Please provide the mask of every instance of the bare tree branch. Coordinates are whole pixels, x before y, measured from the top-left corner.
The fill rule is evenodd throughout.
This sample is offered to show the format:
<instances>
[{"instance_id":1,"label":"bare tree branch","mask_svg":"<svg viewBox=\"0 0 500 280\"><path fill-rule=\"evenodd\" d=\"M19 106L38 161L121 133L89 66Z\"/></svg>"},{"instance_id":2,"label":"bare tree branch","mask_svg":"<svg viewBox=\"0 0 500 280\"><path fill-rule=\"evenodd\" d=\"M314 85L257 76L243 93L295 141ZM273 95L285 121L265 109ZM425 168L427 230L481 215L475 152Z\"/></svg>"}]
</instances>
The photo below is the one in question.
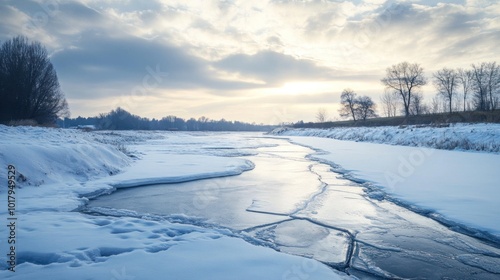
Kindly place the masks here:
<instances>
[{"instance_id":1,"label":"bare tree branch","mask_svg":"<svg viewBox=\"0 0 500 280\"><path fill-rule=\"evenodd\" d=\"M472 82L473 76L473 72L470 70L466 70L462 68L458 68L457 71L457 78L459 82L459 83L462 87L463 103L463 111L466 111L467 99L469 93L471 89Z\"/></svg>"},{"instance_id":2,"label":"bare tree branch","mask_svg":"<svg viewBox=\"0 0 500 280\"><path fill-rule=\"evenodd\" d=\"M316 114L316 119L319 123L323 123L326 122L327 118L327 112L325 108L319 108Z\"/></svg>"},{"instance_id":3,"label":"bare tree branch","mask_svg":"<svg viewBox=\"0 0 500 280\"><path fill-rule=\"evenodd\" d=\"M341 94L341 103L342 107L339 111L340 116L344 118L352 117L353 120L356 121L356 115L357 117L356 110L356 106L357 106L355 101L356 99L356 93L351 89L344 89L342 93Z\"/></svg>"},{"instance_id":4,"label":"bare tree branch","mask_svg":"<svg viewBox=\"0 0 500 280\"><path fill-rule=\"evenodd\" d=\"M423 69L420 65L415 63L411 64L407 62L403 62L396 65L392 65L392 66L386 69L386 77L381 80L385 87L390 90L398 94L404 106L405 114L408 117L410 114L410 108L412 99L412 95L415 89L417 89L421 87L427 83L427 81L423 74Z\"/></svg>"},{"instance_id":5,"label":"bare tree branch","mask_svg":"<svg viewBox=\"0 0 500 280\"><path fill-rule=\"evenodd\" d=\"M452 113L452 105L453 99L458 83L457 72L452 69L444 68L440 70L433 74L434 80L434 84L437 90L439 95L440 95L448 102L449 112Z\"/></svg>"}]
</instances>

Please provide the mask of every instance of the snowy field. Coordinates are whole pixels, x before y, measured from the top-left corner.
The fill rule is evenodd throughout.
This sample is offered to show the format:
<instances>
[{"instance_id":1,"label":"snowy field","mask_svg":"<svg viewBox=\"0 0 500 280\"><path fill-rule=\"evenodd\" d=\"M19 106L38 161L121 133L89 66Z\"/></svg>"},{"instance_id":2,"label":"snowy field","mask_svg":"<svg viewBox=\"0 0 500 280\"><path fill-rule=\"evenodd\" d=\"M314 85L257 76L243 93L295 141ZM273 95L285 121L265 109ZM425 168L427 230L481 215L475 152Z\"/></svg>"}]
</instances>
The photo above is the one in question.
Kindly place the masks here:
<instances>
[{"instance_id":1,"label":"snowy field","mask_svg":"<svg viewBox=\"0 0 500 280\"><path fill-rule=\"evenodd\" d=\"M71 130L0 126L0 177L7 178L7 165L14 165L18 174L16 194L16 272L9 271L6 238L9 234L7 218L0 228L0 279L346 279L382 277L389 278L466 278L497 279L500 274L500 229L497 223L500 205L497 187L500 156L492 149L488 152L464 152L347 141L316 137L288 136L268 136L256 133L114 132L86 132ZM6 187L0 191L0 217L8 217ZM489 135L496 135L498 127L477 125L463 130L478 129ZM483 147L493 147L498 139L485 137ZM299 135L304 132L288 131L286 135ZM471 137L479 146L481 137Z\"/></svg>"},{"instance_id":2,"label":"snowy field","mask_svg":"<svg viewBox=\"0 0 500 280\"><path fill-rule=\"evenodd\" d=\"M7 193L4 187L0 192L0 199L3 203L0 213L5 225L0 228L1 244L0 279L295 279L300 275L306 275L312 279L340 279L345 276L314 260L277 252L269 248L250 244L227 230L210 229L178 223L172 223L156 217L143 216L139 218L85 215L74 211L84 205L88 200L85 196L94 196L112 191L116 188L164 182L184 181L238 174L253 168L253 163L235 156L247 154L246 147L260 143L244 143L241 150L231 150L231 157L220 157L218 148L223 148L227 143L205 147L203 142L190 144L189 135L148 132L90 133L71 130L0 126L0 177L7 179L7 165L12 164L22 179L18 181L15 196L17 201L15 210L16 224L15 244L17 264L11 272L6 253L10 252L6 240L9 234L7 224ZM155 143L169 137L169 146L163 149ZM140 145L148 141L149 145Z\"/></svg>"}]
</instances>

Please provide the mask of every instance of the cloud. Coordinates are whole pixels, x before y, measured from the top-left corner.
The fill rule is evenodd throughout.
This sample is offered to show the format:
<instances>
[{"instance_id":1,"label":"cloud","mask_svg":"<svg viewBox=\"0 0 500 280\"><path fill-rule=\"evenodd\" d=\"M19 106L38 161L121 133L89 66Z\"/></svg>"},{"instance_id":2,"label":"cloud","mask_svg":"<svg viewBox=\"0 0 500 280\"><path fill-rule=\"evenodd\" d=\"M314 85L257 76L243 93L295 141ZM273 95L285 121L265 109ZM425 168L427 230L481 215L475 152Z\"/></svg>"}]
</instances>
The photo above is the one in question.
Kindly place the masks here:
<instances>
[{"instance_id":1,"label":"cloud","mask_svg":"<svg viewBox=\"0 0 500 280\"><path fill-rule=\"evenodd\" d=\"M497 50L500 43L500 3L489 0L388 0L326 1L276 0L246 1L242 0L216 1L153 0L149 1L81 0L66 1L46 0L5 0L0 2L0 40L4 41L16 35L25 35L46 45L58 73L60 82L71 104L75 105L107 103L114 98L146 88L150 99L143 101L148 106L161 103L163 108L189 108L193 110L205 110L216 103L220 112L227 103L229 111L239 102L257 108L268 108L280 102L289 105L295 102L311 106L312 115L328 95L316 90L315 95L273 95L289 82L332 82L332 90L336 92L348 87L374 93L373 97L384 89L380 81L386 67L403 61L420 62L428 75L442 67L464 67L483 61L500 61L500 55ZM151 72L166 73L159 79L150 78Z\"/></svg>"},{"instance_id":2,"label":"cloud","mask_svg":"<svg viewBox=\"0 0 500 280\"><path fill-rule=\"evenodd\" d=\"M1 21L0 28L0 41L7 40L14 36L18 35L19 26L18 28L19 22L26 23L28 22L29 18L28 16L19 10L14 7L10 6L6 6L0 9L0 17Z\"/></svg>"},{"instance_id":3,"label":"cloud","mask_svg":"<svg viewBox=\"0 0 500 280\"><path fill-rule=\"evenodd\" d=\"M209 68L210 63L204 59L191 55L179 47L170 45L159 40L150 40L134 37L120 37L116 38L106 35L87 33L82 36L76 47L70 47L53 54L52 61L56 68L61 79L70 84L84 84L89 88L94 88L87 97L94 98L100 94L99 88L108 85L120 86L123 91L130 91L137 87L144 87L148 89L154 85L155 88L170 89L239 89L252 87L251 83L225 80L218 77L216 73Z\"/></svg>"},{"instance_id":4,"label":"cloud","mask_svg":"<svg viewBox=\"0 0 500 280\"><path fill-rule=\"evenodd\" d=\"M74 1L70 2L54 1L31 1L33 0L19 1L8 0L1 4L0 10L3 10L7 15L1 19L2 23L0 26L0 38L8 39L18 35L23 35L29 37L30 39L39 41L47 47L50 51L66 46L70 41L71 37L78 36L83 32L98 27L113 26L110 19L93 9L82 3ZM8 21L4 18L15 17L15 21ZM5 30L12 29L16 32L9 32Z\"/></svg>"},{"instance_id":5,"label":"cloud","mask_svg":"<svg viewBox=\"0 0 500 280\"><path fill-rule=\"evenodd\" d=\"M432 5L427 5L405 2L388 2L359 20L350 20L335 39L342 40L343 45L340 51L344 53L343 60L348 60L362 62L362 65L353 63L353 67L364 66L365 69L375 69L407 60L423 64L425 68L431 69L444 67L467 66L474 61L483 57L489 57L489 61L499 59L498 53L495 46L500 42L497 35L500 30L499 24L492 23L498 18L498 10L493 6L487 9L483 9L452 3L440 3Z\"/></svg>"},{"instance_id":6,"label":"cloud","mask_svg":"<svg viewBox=\"0 0 500 280\"><path fill-rule=\"evenodd\" d=\"M331 79L333 76L332 70L325 67L319 66L311 60L302 59L298 59L292 56L270 51L262 51L252 55L244 54L236 54L227 57L214 63L214 66L219 69L230 72L235 72L244 77L250 77L263 82L267 85L279 85L288 80L314 80Z\"/></svg>"}]
</instances>

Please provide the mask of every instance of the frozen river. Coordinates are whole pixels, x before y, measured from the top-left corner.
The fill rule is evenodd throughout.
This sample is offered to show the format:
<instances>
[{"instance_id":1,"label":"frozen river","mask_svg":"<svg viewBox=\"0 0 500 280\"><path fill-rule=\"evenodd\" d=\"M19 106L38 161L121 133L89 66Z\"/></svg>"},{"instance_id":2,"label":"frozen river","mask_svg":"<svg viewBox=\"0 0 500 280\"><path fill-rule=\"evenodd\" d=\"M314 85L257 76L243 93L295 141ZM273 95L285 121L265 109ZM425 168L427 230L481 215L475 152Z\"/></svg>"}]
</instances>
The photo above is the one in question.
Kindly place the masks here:
<instances>
[{"instance_id":1,"label":"frozen river","mask_svg":"<svg viewBox=\"0 0 500 280\"><path fill-rule=\"evenodd\" d=\"M457 232L435 221L382 198L371 198L364 186L345 179L328 165L310 160L307 156L315 151L308 148L293 144L285 139L269 138L254 134L200 134L162 144L157 141L153 149L167 149L180 154L196 154L223 157L240 157L253 162L255 168L240 175L170 184L162 184L135 188L121 189L111 194L90 201L86 212L99 214L102 208L124 209L143 214L154 214L170 220L210 227L230 229L234 234L253 243L271 247L282 252L313 258L332 267L363 279L394 278L437 279L498 279L500 275L500 250L498 246Z\"/></svg>"}]
</instances>

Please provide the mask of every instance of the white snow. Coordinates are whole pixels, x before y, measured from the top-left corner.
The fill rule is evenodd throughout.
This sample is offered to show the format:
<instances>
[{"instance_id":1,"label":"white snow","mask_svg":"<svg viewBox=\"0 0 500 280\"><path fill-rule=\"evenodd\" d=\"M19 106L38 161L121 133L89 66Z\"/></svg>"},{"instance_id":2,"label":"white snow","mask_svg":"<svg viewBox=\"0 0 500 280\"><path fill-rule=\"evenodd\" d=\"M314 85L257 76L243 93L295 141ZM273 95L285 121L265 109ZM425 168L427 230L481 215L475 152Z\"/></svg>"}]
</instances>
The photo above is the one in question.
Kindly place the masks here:
<instances>
[{"instance_id":1,"label":"white snow","mask_svg":"<svg viewBox=\"0 0 500 280\"><path fill-rule=\"evenodd\" d=\"M280 135L308 135L321 137L291 136L292 142L314 148L319 151L312 158L329 164L348 178L374 185L374 196L377 189L381 189L392 197L418 210L431 211L436 219L458 224L492 234L498 238L500 234L500 225L497 218L500 213L500 173L497 168L500 164L500 155L490 152L498 152L498 144L500 140L500 125L457 125L446 128L444 132L436 129L432 134L431 128L412 128L399 129L395 128L359 128L324 130L308 129L283 131ZM341 131L353 136L345 136L346 139L369 141L387 141L392 144L401 143L416 146L427 146L431 143L447 143L448 139L446 135L455 135L453 139L460 139L468 130L470 135L467 139L477 147L486 147L477 150L489 151L490 153L439 150L421 147L409 147L339 140L326 138L341 135ZM385 140L376 136L387 135L391 135ZM365 131L367 136L362 136Z\"/></svg>"},{"instance_id":2,"label":"white snow","mask_svg":"<svg viewBox=\"0 0 500 280\"><path fill-rule=\"evenodd\" d=\"M118 172L122 168L132 162L125 154L118 152L114 145L103 145L95 141L91 134L76 130L51 129L32 127L9 127L0 125L0 162L2 166L0 170L0 178L7 178L7 164L12 164L16 166L16 170L25 176L27 180L24 185L38 186L44 184L58 183L75 184Z\"/></svg>"},{"instance_id":3,"label":"white snow","mask_svg":"<svg viewBox=\"0 0 500 280\"><path fill-rule=\"evenodd\" d=\"M252 163L244 159L218 156L221 148L228 146L223 143L211 143L193 148L197 145L182 145L187 141L203 141L203 137L185 133L129 132L98 133L67 130L24 127L8 127L0 125L0 178L7 178L7 165L12 163L25 178L16 190L16 247L18 264L13 272L7 270L7 243L2 241L0 249L0 279L247 279L341 279L347 277L314 260L280 253L268 248L250 244L226 230L208 229L196 226L168 222L151 217L129 217L91 216L72 211L83 205L87 199L80 196L87 194L109 192L115 187L128 187L163 182L173 182L237 174L253 168ZM258 139L253 143L243 143L240 138L227 139L239 149L228 151L225 155L238 155L247 154L248 145L259 145ZM0 217L7 217L7 197L6 188L1 188L0 199L4 205L0 209ZM8 237L7 219L0 228L0 236ZM171 137L167 147L159 140ZM133 159L121 152L138 157Z\"/></svg>"},{"instance_id":4,"label":"white snow","mask_svg":"<svg viewBox=\"0 0 500 280\"><path fill-rule=\"evenodd\" d=\"M145 185L168 183L174 183L225 176L238 175L245 171L251 170L255 167L251 161L244 160L237 158L227 158L203 155L180 154L164 153L157 151L154 153L148 153L141 158L141 160L124 169L123 173L114 176L102 181L119 188L134 187Z\"/></svg>"},{"instance_id":5,"label":"white snow","mask_svg":"<svg viewBox=\"0 0 500 280\"><path fill-rule=\"evenodd\" d=\"M272 134L286 136L311 136L363 142L368 142L397 145L409 146L426 147L449 150L465 150L500 153L500 124L466 124L460 123L442 127L413 125L397 127L393 126L377 127L342 127L327 129L300 129L280 128L273 131Z\"/></svg>"},{"instance_id":6,"label":"white snow","mask_svg":"<svg viewBox=\"0 0 500 280\"><path fill-rule=\"evenodd\" d=\"M228 232L206 229L194 226L125 217L93 217L77 213L25 213L20 215L18 237L19 245L18 258L23 261L16 268L16 272L0 271L1 279L167 279L296 279L298 274L307 275L315 279L339 279L329 268L315 261L280 253L268 248L252 245L238 238L228 236Z\"/></svg>"}]
</instances>

